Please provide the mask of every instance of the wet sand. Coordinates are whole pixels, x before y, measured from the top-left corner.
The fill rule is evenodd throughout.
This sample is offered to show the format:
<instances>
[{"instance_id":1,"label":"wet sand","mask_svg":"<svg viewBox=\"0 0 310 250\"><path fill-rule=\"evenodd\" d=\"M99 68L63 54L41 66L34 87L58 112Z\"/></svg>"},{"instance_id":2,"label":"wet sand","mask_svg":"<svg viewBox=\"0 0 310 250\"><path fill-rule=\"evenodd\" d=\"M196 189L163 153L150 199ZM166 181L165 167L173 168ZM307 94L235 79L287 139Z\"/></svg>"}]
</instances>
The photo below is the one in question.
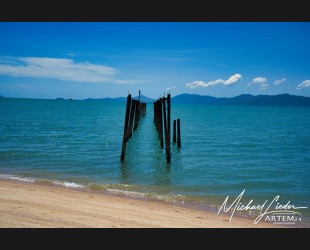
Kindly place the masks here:
<instances>
[{"instance_id":1,"label":"wet sand","mask_svg":"<svg viewBox=\"0 0 310 250\"><path fill-rule=\"evenodd\" d=\"M256 226L252 219L233 217L232 223L229 220L231 216L213 213L175 205L145 200L139 200L125 197L121 197L89 192L70 188L11 180L0 179L0 227L3 228L111 228L251 228L258 227L262 228L279 227L268 223L259 222Z\"/></svg>"}]
</instances>

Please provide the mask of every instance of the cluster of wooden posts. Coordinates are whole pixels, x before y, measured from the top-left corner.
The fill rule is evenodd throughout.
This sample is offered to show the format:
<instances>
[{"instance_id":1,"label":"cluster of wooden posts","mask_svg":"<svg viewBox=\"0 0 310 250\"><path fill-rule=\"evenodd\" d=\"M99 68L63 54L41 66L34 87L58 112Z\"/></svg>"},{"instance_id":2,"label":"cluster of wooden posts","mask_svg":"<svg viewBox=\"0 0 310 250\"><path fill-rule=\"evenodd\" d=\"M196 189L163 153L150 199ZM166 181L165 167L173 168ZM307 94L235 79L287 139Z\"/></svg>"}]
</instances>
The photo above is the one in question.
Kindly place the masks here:
<instances>
[{"instance_id":1,"label":"cluster of wooden posts","mask_svg":"<svg viewBox=\"0 0 310 250\"><path fill-rule=\"evenodd\" d=\"M171 105L171 101L170 94L168 94L166 98L164 97L163 97L159 99L154 102L154 121L156 129L158 133L160 142L160 146L163 148L164 141L165 141L166 155L167 162L169 163L171 162L170 141L170 123ZM167 103L167 112L166 109L166 101Z\"/></svg>"},{"instance_id":2,"label":"cluster of wooden posts","mask_svg":"<svg viewBox=\"0 0 310 250\"><path fill-rule=\"evenodd\" d=\"M146 114L146 103L141 103L140 100L136 100L131 98L131 94L129 94L127 98L124 129L122 147L121 157L121 161L123 161L125 156L126 144L128 140L132 137L132 133L137 129L139 124L140 118L145 116Z\"/></svg>"},{"instance_id":3,"label":"cluster of wooden posts","mask_svg":"<svg viewBox=\"0 0 310 250\"><path fill-rule=\"evenodd\" d=\"M171 97L168 93L167 97L163 97L159 99L154 102L154 120L155 126L159 136L160 144L161 148L163 148L165 141L166 157L168 163L172 162L171 161L170 140L170 128L171 106ZM176 120L174 120L173 125L173 142L175 143L177 138L177 145L180 149L181 145L180 128L180 119L177 119L177 132L176 129Z\"/></svg>"},{"instance_id":4,"label":"cluster of wooden posts","mask_svg":"<svg viewBox=\"0 0 310 250\"><path fill-rule=\"evenodd\" d=\"M171 161L170 138L170 129L171 107L171 97L169 93L166 97L160 98L154 102L154 120L155 126L159 136L160 145L163 149L165 141L166 159L169 164ZM139 90L139 100L132 99L130 94L128 95L127 100L125 118L124 130L122 148L121 157L121 161L124 161L126 146L127 141L132 137L132 133L137 129L140 119L146 115L146 103L140 103L140 92ZM181 149L180 122L179 118L173 121L173 143L177 142L177 147Z\"/></svg>"}]
</instances>

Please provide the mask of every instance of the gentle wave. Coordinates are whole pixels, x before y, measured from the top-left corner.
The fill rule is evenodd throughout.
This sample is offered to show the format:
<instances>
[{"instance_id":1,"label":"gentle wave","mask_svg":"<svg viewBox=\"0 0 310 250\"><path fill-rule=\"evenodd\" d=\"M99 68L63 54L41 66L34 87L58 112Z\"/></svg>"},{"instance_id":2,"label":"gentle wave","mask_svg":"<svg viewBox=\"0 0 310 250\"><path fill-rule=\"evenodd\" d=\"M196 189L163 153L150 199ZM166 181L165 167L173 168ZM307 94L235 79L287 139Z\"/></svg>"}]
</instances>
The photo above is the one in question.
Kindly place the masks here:
<instances>
[{"instance_id":1,"label":"gentle wave","mask_svg":"<svg viewBox=\"0 0 310 250\"><path fill-rule=\"evenodd\" d=\"M172 202L179 202L183 203L190 200L189 197L182 195L178 195L170 194L166 195L154 193L146 192L134 191L137 187L133 185L123 184L92 184L84 185L73 182L56 180L40 179L41 178L24 177L16 175L6 174L0 174L0 179L13 180L24 182L38 183L45 184L52 184L69 188L78 189L87 189L95 191L100 191L107 192L113 194L123 195L128 196L134 198L144 198L157 200L161 201Z\"/></svg>"},{"instance_id":2,"label":"gentle wave","mask_svg":"<svg viewBox=\"0 0 310 250\"><path fill-rule=\"evenodd\" d=\"M56 181L46 179L42 179L30 177L22 177L17 175L5 174L0 174L0 179L13 180L21 181L22 182L41 183L53 184L62 186L66 187L75 188L81 188L85 186L73 182L61 181L56 180Z\"/></svg>"},{"instance_id":3,"label":"gentle wave","mask_svg":"<svg viewBox=\"0 0 310 250\"><path fill-rule=\"evenodd\" d=\"M81 188L85 186L72 182L60 181L52 181L53 184L60 185L67 187L74 188Z\"/></svg>"},{"instance_id":4,"label":"gentle wave","mask_svg":"<svg viewBox=\"0 0 310 250\"><path fill-rule=\"evenodd\" d=\"M97 190L106 191L110 193L116 194L120 194L133 197L151 198L160 200L176 202L177 201L183 201L187 199L187 197L182 195L160 195L156 193L147 193L136 191L132 191L137 188L133 185L123 184L92 184L84 185L73 182L56 180L41 179L37 178L28 177L24 177L16 175L6 174L0 174L0 179L13 180L24 182L39 183L52 184L66 187L76 189L86 188L92 190L96 191Z\"/></svg>"},{"instance_id":5,"label":"gentle wave","mask_svg":"<svg viewBox=\"0 0 310 250\"><path fill-rule=\"evenodd\" d=\"M170 194L166 195L162 194L159 194L155 192L146 192L136 191L140 188L134 185L122 184L90 184L86 186L86 187L91 190L98 191L103 191L114 194L129 196L135 198L144 198L157 200L171 202L179 202L184 203L187 199L187 201L191 199L190 198L186 196L177 194Z\"/></svg>"},{"instance_id":6,"label":"gentle wave","mask_svg":"<svg viewBox=\"0 0 310 250\"><path fill-rule=\"evenodd\" d=\"M24 182L35 182L36 179L31 177L21 177L16 175L4 174L0 174L0 179L15 180L16 180Z\"/></svg>"}]
</instances>

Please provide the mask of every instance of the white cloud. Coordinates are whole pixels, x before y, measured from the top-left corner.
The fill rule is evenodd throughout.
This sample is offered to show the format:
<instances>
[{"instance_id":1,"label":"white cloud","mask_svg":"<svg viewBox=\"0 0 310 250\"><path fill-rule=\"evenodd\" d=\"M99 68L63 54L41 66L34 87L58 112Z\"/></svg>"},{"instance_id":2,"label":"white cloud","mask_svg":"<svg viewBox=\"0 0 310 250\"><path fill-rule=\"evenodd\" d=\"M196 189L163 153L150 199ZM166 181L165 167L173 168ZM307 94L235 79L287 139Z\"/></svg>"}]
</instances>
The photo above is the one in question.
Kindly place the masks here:
<instances>
[{"instance_id":1,"label":"white cloud","mask_svg":"<svg viewBox=\"0 0 310 250\"><path fill-rule=\"evenodd\" d=\"M242 76L240 74L236 74L232 76L228 79L229 80L224 81L224 85L227 86L234 84L240 79L242 79Z\"/></svg>"},{"instance_id":2,"label":"white cloud","mask_svg":"<svg viewBox=\"0 0 310 250\"><path fill-rule=\"evenodd\" d=\"M118 71L117 69L107 66L88 63L90 62L85 62L75 63L72 59L60 58L36 57L2 57L0 60L0 75L16 77L48 78L67 81L88 82L104 82L127 83L135 80L122 80L114 79L113 77ZM139 81L144 81L142 80L136 80Z\"/></svg>"},{"instance_id":3,"label":"white cloud","mask_svg":"<svg viewBox=\"0 0 310 250\"><path fill-rule=\"evenodd\" d=\"M310 80L306 80L304 81L297 86L297 90L300 90L304 88L310 87Z\"/></svg>"},{"instance_id":4,"label":"white cloud","mask_svg":"<svg viewBox=\"0 0 310 250\"><path fill-rule=\"evenodd\" d=\"M279 85L285 82L287 80L285 78L281 78L281 79L274 81L273 85L274 84L275 85Z\"/></svg>"},{"instance_id":5,"label":"white cloud","mask_svg":"<svg viewBox=\"0 0 310 250\"><path fill-rule=\"evenodd\" d=\"M207 82L201 81L193 81L195 82L185 84L186 87L192 89L200 87L208 87L217 85L222 84L225 86L230 86L238 82L243 77L239 74L235 74L226 80L220 79L219 79L212 81Z\"/></svg>"},{"instance_id":6,"label":"white cloud","mask_svg":"<svg viewBox=\"0 0 310 250\"><path fill-rule=\"evenodd\" d=\"M253 79L252 80L250 83L251 84L265 84L267 82L267 78L263 77L257 77Z\"/></svg>"},{"instance_id":7,"label":"white cloud","mask_svg":"<svg viewBox=\"0 0 310 250\"><path fill-rule=\"evenodd\" d=\"M263 77L255 77L257 78L253 78L251 82L248 83L248 87L250 87L252 85L259 85L259 90L264 90L268 88L269 86L267 82L267 78Z\"/></svg>"}]
</instances>

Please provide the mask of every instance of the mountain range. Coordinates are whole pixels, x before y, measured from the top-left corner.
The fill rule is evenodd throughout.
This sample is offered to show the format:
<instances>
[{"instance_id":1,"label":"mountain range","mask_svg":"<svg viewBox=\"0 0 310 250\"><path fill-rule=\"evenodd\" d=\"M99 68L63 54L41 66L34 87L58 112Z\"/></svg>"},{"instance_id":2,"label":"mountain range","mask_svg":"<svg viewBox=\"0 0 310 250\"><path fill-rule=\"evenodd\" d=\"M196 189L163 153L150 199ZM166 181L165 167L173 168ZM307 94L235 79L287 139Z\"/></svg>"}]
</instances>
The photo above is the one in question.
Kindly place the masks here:
<instances>
[{"instance_id":1,"label":"mountain range","mask_svg":"<svg viewBox=\"0 0 310 250\"><path fill-rule=\"evenodd\" d=\"M243 94L235 97L227 98L218 98L210 96L204 96L192 94L182 94L172 98L173 103L202 103L206 104L227 105L246 105L269 106L310 106L310 97L298 96L288 94L268 95L259 95L255 96L248 94Z\"/></svg>"},{"instance_id":2,"label":"mountain range","mask_svg":"<svg viewBox=\"0 0 310 250\"><path fill-rule=\"evenodd\" d=\"M174 103L194 103L199 104L222 105L241 105L264 106L305 106L310 107L310 97L299 96L287 94L269 95L259 95L255 96L248 94L244 94L234 97L219 97L221 98L205 95L190 94L184 93L179 95L173 96L171 100ZM126 102L127 97L122 97L112 98L104 98L94 99L92 98L84 99L81 101L111 101ZM152 103L156 100L142 95L141 94L140 99L141 102ZM137 96L131 98L137 100L140 98ZM63 98L56 98L56 100L66 100ZM4 97L0 95L0 98L4 98Z\"/></svg>"},{"instance_id":3,"label":"mountain range","mask_svg":"<svg viewBox=\"0 0 310 250\"><path fill-rule=\"evenodd\" d=\"M235 97L227 98L229 97L216 98L218 97L200 95L183 93L179 95L172 97L171 101L174 103L192 103L201 104L224 105L253 105L260 106L310 106L310 97L298 96L288 94L268 95L259 95L255 96L248 94L243 94ZM116 98L88 99L84 100L105 100L126 102L127 97L118 97ZM153 103L155 100L151 98L141 95L140 98L141 102L149 103ZM138 100L138 96L132 98Z\"/></svg>"}]
</instances>

